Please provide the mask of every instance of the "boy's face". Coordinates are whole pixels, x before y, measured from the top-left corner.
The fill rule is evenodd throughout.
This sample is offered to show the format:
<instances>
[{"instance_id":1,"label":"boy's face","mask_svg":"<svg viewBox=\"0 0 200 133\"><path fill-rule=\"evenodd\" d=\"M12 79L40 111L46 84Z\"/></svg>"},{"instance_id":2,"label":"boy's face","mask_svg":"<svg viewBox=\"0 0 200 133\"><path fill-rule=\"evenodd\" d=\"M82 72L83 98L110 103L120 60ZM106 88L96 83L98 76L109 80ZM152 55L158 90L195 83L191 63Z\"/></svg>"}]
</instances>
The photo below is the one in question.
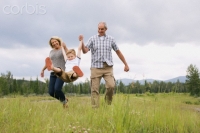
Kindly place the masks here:
<instances>
[{"instance_id":1,"label":"boy's face","mask_svg":"<svg viewBox=\"0 0 200 133\"><path fill-rule=\"evenodd\" d=\"M68 60L72 60L75 59L75 55L71 53L69 53L68 55L67 53L67 58Z\"/></svg>"}]
</instances>

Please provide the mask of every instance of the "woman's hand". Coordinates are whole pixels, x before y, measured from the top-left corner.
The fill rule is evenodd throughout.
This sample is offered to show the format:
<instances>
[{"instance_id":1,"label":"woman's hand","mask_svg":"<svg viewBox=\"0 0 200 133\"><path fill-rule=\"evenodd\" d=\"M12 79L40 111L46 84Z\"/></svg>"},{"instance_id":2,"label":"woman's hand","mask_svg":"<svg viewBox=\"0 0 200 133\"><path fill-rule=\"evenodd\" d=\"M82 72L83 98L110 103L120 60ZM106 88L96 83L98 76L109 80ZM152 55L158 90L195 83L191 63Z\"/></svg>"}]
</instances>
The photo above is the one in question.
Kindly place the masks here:
<instances>
[{"instance_id":1,"label":"woman's hand","mask_svg":"<svg viewBox=\"0 0 200 133\"><path fill-rule=\"evenodd\" d=\"M62 45L66 53L68 50L68 48L67 48L65 43L63 41L61 45L61 47Z\"/></svg>"},{"instance_id":2,"label":"woman's hand","mask_svg":"<svg viewBox=\"0 0 200 133\"><path fill-rule=\"evenodd\" d=\"M44 77L44 71L42 69L41 73L41 77Z\"/></svg>"}]
</instances>

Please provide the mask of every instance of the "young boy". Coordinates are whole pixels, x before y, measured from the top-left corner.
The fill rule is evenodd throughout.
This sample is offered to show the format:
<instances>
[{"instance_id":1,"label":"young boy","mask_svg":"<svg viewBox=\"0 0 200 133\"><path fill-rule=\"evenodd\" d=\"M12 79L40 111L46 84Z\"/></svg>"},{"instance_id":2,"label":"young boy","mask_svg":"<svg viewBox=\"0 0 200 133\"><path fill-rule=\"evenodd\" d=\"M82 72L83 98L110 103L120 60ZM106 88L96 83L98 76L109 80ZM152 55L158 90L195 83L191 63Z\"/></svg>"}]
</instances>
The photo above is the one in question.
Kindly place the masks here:
<instances>
[{"instance_id":1,"label":"young boy","mask_svg":"<svg viewBox=\"0 0 200 133\"><path fill-rule=\"evenodd\" d=\"M46 66L49 71L51 70L55 72L55 75L62 79L63 81L68 82L66 83L72 82L78 79L78 77L82 77L83 75L83 73L79 67L80 62L81 58L81 51L82 47L82 43L81 40L78 48L77 55L76 54L75 50L73 49L69 49L66 54L67 55L63 54L66 62L65 67L65 71L58 67L54 67L50 58L48 56L45 60ZM63 52L64 54L64 51Z\"/></svg>"}]
</instances>

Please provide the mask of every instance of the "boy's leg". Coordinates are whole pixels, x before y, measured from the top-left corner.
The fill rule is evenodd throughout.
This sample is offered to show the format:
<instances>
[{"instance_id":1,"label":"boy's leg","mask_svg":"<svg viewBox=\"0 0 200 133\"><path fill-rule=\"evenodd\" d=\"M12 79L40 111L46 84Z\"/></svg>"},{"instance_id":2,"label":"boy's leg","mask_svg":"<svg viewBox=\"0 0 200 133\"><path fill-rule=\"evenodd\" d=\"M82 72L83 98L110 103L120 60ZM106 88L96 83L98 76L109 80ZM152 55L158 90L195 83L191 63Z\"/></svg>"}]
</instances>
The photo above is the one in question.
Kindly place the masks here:
<instances>
[{"instance_id":1,"label":"boy's leg","mask_svg":"<svg viewBox=\"0 0 200 133\"><path fill-rule=\"evenodd\" d=\"M78 77L82 77L83 75L83 73L79 67L80 66L75 66L74 65L73 70L77 75ZM74 74L74 76L75 76L75 75Z\"/></svg>"},{"instance_id":2,"label":"boy's leg","mask_svg":"<svg viewBox=\"0 0 200 133\"><path fill-rule=\"evenodd\" d=\"M62 71L61 68L55 67L53 67L52 70L56 73L60 73Z\"/></svg>"},{"instance_id":3,"label":"boy's leg","mask_svg":"<svg viewBox=\"0 0 200 133\"><path fill-rule=\"evenodd\" d=\"M54 67L50 58L48 56L45 60L46 66L49 71L52 70L56 73L60 73L62 71L61 68Z\"/></svg>"}]
</instances>

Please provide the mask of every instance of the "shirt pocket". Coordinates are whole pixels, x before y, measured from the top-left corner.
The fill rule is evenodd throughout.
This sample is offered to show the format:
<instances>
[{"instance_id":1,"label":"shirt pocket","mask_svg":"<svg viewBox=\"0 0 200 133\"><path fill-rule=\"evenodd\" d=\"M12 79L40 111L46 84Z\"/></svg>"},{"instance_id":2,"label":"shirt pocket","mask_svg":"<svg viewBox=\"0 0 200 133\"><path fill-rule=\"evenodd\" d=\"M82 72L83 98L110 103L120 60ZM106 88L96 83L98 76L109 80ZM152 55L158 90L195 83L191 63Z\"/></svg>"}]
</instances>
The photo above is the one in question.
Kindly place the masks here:
<instances>
[{"instance_id":1,"label":"shirt pocket","mask_svg":"<svg viewBox=\"0 0 200 133\"><path fill-rule=\"evenodd\" d=\"M111 44L108 42L103 45L103 46L106 51L111 51Z\"/></svg>"}]
</instances>

